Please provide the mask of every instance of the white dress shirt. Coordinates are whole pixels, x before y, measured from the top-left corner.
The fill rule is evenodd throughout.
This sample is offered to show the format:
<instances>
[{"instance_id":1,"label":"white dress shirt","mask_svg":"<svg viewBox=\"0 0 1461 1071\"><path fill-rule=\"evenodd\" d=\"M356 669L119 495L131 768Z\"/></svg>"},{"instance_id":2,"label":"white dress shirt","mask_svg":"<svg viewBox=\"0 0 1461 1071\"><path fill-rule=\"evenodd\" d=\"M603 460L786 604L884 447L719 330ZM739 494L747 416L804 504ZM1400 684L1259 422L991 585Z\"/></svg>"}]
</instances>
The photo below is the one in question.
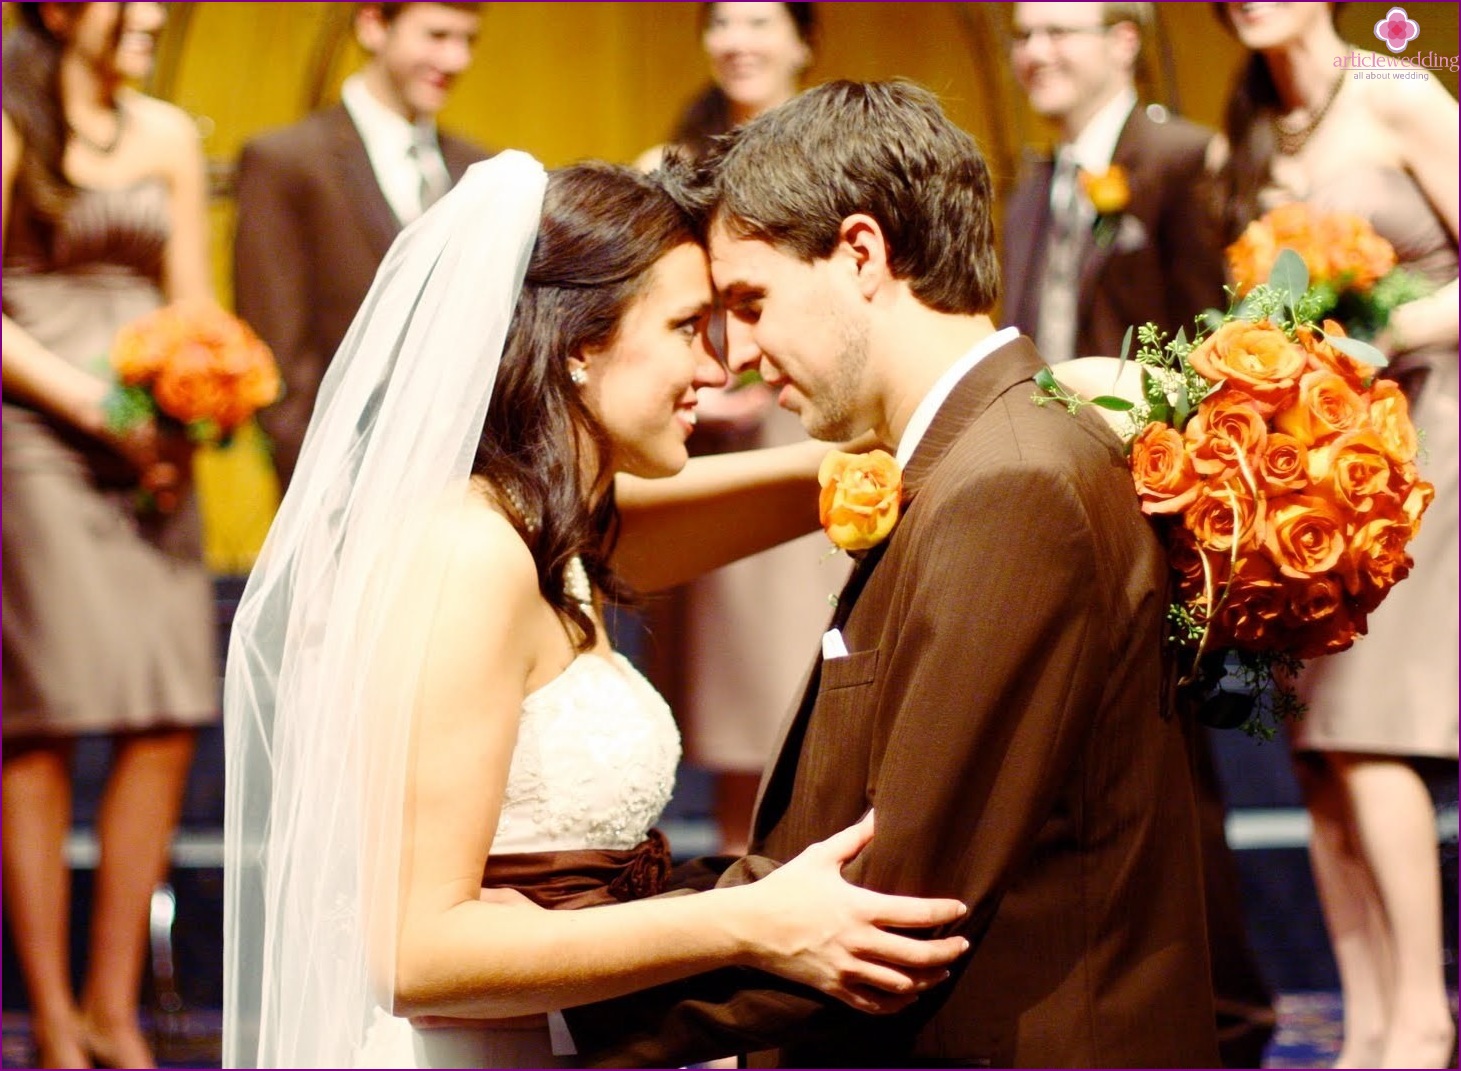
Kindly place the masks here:
<instances>
[{"instance_id":1,"label":"white dress shirt","mask_svg":"<svg viewBox=\"0 0 1461 1071\"><path fill-rule=\"evenodd\" d=\"M430 168L432 173L446 173L445 163L441 156L434 120L422 119L413 124L378 100L366 85L362 75L356 74L345 79L340 99L362 139L377 182L386 200L401 223L409 223L421 214L423 170ZM424 153L429 157L418 164L413 155L413 145L416 153Z\"/></svg>"},{"instance_id":2,"label":"white dress shirt","mask_svg":"<svg viewBox=\"0 0 1461 1071\"><path fill-rule=\"evenodd\" d=\"M1137 103L1135 90L1127 87L1094 114L1075 139L1058 149L1059 155L1071 154L1080 170L1095 174L1104 173L1111 165L1116 145L1125 126ZM1052 205L1056 204L1056 191L1052 188Z\"/></svg>"},{"instance_id":3,"label":"white dress shirt","mask_svg":"<svg viewBox=\"0 0 1461 1071\"><path fill-rule=\"evenodd\" d=\"M940 376L915 409L898 444L896 456L900 469L906 467L939 410L956 385L986 356L1019 337L1020 331L1014 327L1006 327L995 332L973 346Z\"/></svg>"}]
</instances>

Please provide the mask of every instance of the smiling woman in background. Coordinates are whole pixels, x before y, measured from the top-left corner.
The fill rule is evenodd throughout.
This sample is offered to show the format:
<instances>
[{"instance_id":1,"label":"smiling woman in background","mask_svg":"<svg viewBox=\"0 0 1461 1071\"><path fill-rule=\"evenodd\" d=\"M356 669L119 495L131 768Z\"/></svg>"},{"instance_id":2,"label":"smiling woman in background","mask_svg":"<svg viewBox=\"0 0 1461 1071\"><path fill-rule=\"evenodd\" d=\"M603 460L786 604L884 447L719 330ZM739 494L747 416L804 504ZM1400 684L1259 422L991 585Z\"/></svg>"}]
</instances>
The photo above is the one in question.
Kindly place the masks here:
<instances>
[{"instance_id":1,"label":"smiling woman in background","mask_svg":"<svg viewBox=\"0 0 1461 1071\"><path fill-rule=\"evenodd\" d=\"M1315 827L1310 847L1314 876L1340 975L1345 1017L1340 1067L1447 1067L1455 1036L1443 974L1439 867L1434 808L1419 769L1438 765L1454 778L1457 749L1458 124L1456 103L1434 79L1355 78L1337 59L1361 51L1338 36L1330 3L1219 4L1217 11L1252 54L1229 104L1219 206L1230 240L1263 211L1286 202L1303 201L1320 211L1357 213L1394 246L1400 265L1433 285L1430 295L1398 306L1375 343L1391 361L1383 373L1404 388L1425 448L1416 463L1437 492L1410 550L1414 571L1369 618L1369 631L1350 650L1309 661L1298 687L1309 709L1292 734L1296 768Z\"/></svg>"},{"instance_id":2,"label":"smiling woman in background","mask_svg":"<svg viewBox=\"0 0 1461 1071\"><path fill-rule=\"evenodd\" d=\"M716 817L723 851L743 852L760 772L829 614L828 600L846 578L847 558L828 559L826 539L815 534L720 570L694 583L684 594L683 612L652 608L651 644L671 651L655 665L663 687L678 694L690 756L713 774ZM712 139L795 97L814 55L817 7L810 3L733 2L700 4L702 43L713 81L684 109L667 145L653 146L635 162L642 171L657 168L669 146L698 158L708 150ZM701 391L700 426L693 447L698 454L802 442L806 437L797 417L776 407L774 396L760 384Z\"/></svg>"},{"instance_id":3,"label":"smiling woman in background","mask_svg":"<svg viewBox=\"0 0 1461 1071\"><path fill-rule=\"evenodd\" d=\"M188 484L192 447L148 422L123 435L107 429L103 402L111 383L96 371L119 327L171 300L209 301L204 164L195 125L181 110L126 87L149 73L165 10L159 3L25 3L4 46L3 193L4 214L3 459L4 491L4 901L26 983L39 1062L45 1067L152 1067L154 1059L137 1020L151 890L165 877L197 726L217 718L211 580L203 564L198 516ZM78 1007L69 974L69 879L63 850L71 819L71 758L76 735L114 732L111 769L95 823L100 846L83 989ZM142 487L176 508L138 512Z\"/></svg>"}]
</instances>

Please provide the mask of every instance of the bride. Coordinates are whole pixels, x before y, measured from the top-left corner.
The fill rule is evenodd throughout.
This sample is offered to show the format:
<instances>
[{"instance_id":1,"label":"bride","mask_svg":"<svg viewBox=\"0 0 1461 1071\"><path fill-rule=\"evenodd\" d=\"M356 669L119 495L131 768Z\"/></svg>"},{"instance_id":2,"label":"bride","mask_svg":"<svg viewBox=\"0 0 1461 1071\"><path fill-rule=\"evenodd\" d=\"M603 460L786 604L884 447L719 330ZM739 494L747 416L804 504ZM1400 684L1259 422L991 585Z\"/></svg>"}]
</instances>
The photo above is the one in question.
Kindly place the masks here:
<instances>
[{"instance_id":1,"label":"bride","mask_svg":"<svg viewBox=\"0 0 1461 1071\"><path fill-rule=\"evenodd\" d=\"M231 637L225 688L227 759L224 1066L549 1066L573 1061L555 1011L727 965L754 967L823 990L866 1012L896 1012L941 978L966 945L960 937L921 941L892 931L941 925L963 913L960 902L886 896L843 883L839 869L872 835L870 820L843 832L750 886L654 899L669 868L663 838L651 830L672 790L680 740L664 702L607 642L601 607L627 590L610 565L643 586L670 584L810 528L817 447L704 459L710 465L684 474L697 388L725 382L705 343L711 299L706 258L684 213L654 180L620 168L584 164L547 175L529 156L509 151L471 169L460 185L397 240L325 380L293 482L246 589ZM620 533L614 475L675 478L640 494Z\"/></svg>"}]
</instances>

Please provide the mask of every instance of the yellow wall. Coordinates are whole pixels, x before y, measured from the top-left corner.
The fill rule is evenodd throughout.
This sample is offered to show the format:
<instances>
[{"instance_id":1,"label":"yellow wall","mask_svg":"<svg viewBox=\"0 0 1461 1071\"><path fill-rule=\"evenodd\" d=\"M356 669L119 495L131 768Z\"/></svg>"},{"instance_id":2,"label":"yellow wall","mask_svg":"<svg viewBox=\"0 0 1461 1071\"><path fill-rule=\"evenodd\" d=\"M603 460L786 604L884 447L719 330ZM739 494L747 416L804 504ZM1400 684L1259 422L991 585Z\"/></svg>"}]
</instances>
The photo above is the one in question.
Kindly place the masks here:
<instances>
[{"instance_id":1,"label":"yellow wall","mask_svg":"<svg viewBox=\"0 0 1461 1071\"><path fill-rule=\"evenodd\" d=\"M695 3L498 3L487 4L476 64L458 86L443 124L486 145L527 149L551 167L589 156L625 162L665 137L679 108L705 81ZM245 140L262 130L295 120L319 101L334 99L341 79L360 60L350 35L351 3L214 3L172 4L173 19L161 51L155 90L198 116L221 192L215 207L215 257L219 293L227 299L232 216L226 193L227 172ZM952 116L985 146L1002 189L1014 180L1024 147L1044 144L1049 134L1030 118L1009 75L1004 41L1010 3L822 3L821 45L811 79L910 77L939 92ZM1144 80L1150 94L1200 122L1216 125L1241 51L1205 4L1158 3L1157 47L1148 50ZM200 467L210 525L210 558L219 569L245 568L272 512L274 492L256 443L246 443L228 455L204 458ZM1458 4L1412 2L1405 7L1423 28L1418 45L1455 56ZM1343 10L1339 27L1349 40L1376 46L1369 28L1386 13L1387 3L1356 3ZM1454 95L1457 78L1448 74L1441 78Z\"/></svg>"}]
</instances>

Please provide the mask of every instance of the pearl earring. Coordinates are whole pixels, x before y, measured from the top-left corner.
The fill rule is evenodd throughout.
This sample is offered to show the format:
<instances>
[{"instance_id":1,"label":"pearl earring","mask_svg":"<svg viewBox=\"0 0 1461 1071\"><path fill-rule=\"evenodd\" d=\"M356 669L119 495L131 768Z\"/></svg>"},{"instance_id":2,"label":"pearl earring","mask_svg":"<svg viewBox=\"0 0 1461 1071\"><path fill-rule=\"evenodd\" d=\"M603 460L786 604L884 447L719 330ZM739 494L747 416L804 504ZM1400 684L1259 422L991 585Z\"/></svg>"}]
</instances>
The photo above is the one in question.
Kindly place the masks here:
<instances>
[{"instance_id":1,"label":"pearl earring","mask_svg":"<svg viewBox=\"0 0 1461 1071\"><path fill-rule=\"evenodd\" d=\"M586 370L581 366L576 366L570 369L570 380L576 386L581 387L587 382L588 378Z\"/></svg>"}]
</instances>

